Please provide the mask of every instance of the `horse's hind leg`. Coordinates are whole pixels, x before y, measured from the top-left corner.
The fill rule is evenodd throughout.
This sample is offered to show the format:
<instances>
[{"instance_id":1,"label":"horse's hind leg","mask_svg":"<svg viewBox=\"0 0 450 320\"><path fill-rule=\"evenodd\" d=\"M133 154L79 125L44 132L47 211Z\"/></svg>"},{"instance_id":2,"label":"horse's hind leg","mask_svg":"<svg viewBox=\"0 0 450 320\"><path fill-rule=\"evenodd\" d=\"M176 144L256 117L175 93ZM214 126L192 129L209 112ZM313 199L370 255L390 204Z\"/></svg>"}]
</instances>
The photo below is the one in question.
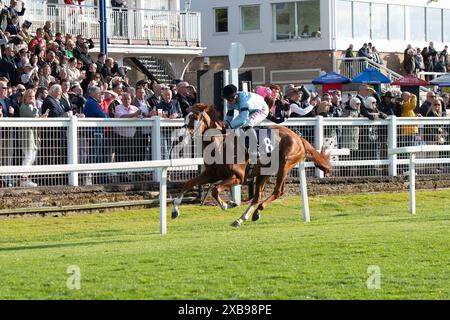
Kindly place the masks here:
<instances>
[{"instance_id":1,"label":"horse's hind leg","mask_svg":"<svg viewBox=\"0 0 450 320\"><path fill-rule=\"evenodd\" d=\"M284 167L278 174L275 187L273 193L265 200L259 205L255 213L255 220L257 220L257 218L262 210L270 204L270 203L279 198L283 195L285 182L287 175L290 170L295 164L293 165L288 167Z\"/></svg>"},{"instance_id":2,"label":"horse's hind leg","mask_svg":"<svg viewBox=\"0 0 450 320\"><path fill-rule=\"evenodd\" d=\"M260 202L264 195L264 188L266 183L269 178L269 176L260 176L257 178L263 177L262 181L260 186L258 186L258 197L255 202L255 206L256 205ZM260 214L258 210L252 214L252 221L256 221L260 219Z\"/></svg>"},{"instance_id":3,"label":"horse's hind leg","mask_svg":"<svg viewBox=\"0 0 450 320\"><path fill-rule=\"evenodd\" d=\"M239 179L234 175L231 175L233 176L227 178L220 183L213 187L211 194L213 197L218 203L223 210L227 210L230 206L220 198L219 193L232 187L241 184L241 180Z\"/></svg>"},{"instance_id":4,"label":"horse's hind leg","mask_svg":"<svg viewBox=\"0 0 450 320\"><path fill-rule=\"evenodd\" d=\"M264 186L269 176L265 176L259 175L256 180L256 191L250 205L249 206L240 218L234 221L231 225L231 226L238 227L240 226L242 222L248 220L249 216L253 213L261 199L262 199L263 195ZM255 220L253 214L252 219L254 221L258 220L257 219Z\"/></svg>"},{"instance_id":5,"label":"horse's hind leg","mask_svg":"<svg viewBox=\"0 0 450 320\"><path fill-rule=\"evenodd\" d=\"M197 185L202 185L206 183L211 183L216 181L217 179L214 178L209 175L207 171L204 171L198 176L188 181L184 184L180 193L178 197L174 199L173 203L172 214L172 219L173 219L177 218L180 214L179 208L178 207L181 203L184 195L187 191L192 189L193 188Z\"/></svg>"}]
</instances>

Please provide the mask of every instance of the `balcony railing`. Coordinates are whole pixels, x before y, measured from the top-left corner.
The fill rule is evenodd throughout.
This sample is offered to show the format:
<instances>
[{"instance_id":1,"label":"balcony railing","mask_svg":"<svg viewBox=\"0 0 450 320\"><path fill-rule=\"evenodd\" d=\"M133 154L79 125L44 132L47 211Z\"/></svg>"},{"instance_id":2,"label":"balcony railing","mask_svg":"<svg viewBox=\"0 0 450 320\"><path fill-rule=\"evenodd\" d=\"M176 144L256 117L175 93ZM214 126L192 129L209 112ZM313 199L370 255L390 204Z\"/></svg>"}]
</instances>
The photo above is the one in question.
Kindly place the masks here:
<instances>
[{"instance_id":1,"label":"balcony railing","mask_svg":"<svg viewBox=\"0 0 450 320\"><path fill-rule=\"evenodd\" d=\"M107 7L107 37L111 43L118 42L136 43L142 41L150 43L155 42L161 45L170 45L174 43L185 43L190 46L200 46L201 34L200 13L196 12L170 11L133 8L123 9ZM91 6L65 5L48 4L44 1L27 2L25 15L20 19L32 22L31 32L44 25L45 21L49 20L53 22L55 32L75 34L81 34L86 38L100 39L99 8Z\"/></svg>"}]
</instances>

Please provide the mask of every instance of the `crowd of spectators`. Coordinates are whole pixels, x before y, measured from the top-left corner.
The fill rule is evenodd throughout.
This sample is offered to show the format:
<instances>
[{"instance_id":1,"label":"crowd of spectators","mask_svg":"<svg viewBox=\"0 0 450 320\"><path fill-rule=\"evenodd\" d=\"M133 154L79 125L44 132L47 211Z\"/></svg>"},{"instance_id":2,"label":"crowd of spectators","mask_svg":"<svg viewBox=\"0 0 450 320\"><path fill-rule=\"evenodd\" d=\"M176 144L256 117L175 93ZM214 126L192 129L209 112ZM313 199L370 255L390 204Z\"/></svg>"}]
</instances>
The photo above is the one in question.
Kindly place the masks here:
<instances>
[{"instance_id":1,"label":"crowd of spectators","mask_svg":"<svg viewBox=\"0 0 450 320\"><path fill-rule=\"evenodd\" d=\"M270 109L268 119L281 124L288 118L313 117L319 116L326 117L340 117L365 118L372 120L385 119L389 116L406 117L450 117L450 96L446 93L439 95L432 91L427 92L426 101L419 105L417 96L407 91L387 91L380 94L370 86L365 84L360 86L356 95L349 94L344 101L340 90L334 90L320 95L314 92L309 92L306 87L289 84L284 87L283 94L279 85L271 85L267 87L256 87L255 92L263 96ZM332 147L345 148L350 149L351 153L349 160L357 160L382 159L387 156L387 130L385 126L375 125L366 125L362 126L326 126L324 135ZM446 144L449 126L433 125L425 126L422 132L419 132L419 127L415 125L405 125L400 127L398 135L399 141L399 146L406 146L415 145L419 142L431 144ZM305 127L298 133L313 141L313 128ZM346 159L345 155L342 159Z\"/></svg>"},{"instance_id":2,"label":"crowd of spectators","mask_svg":"<svg viewBox=\"0 0 450 320\"><path fill-rule=\"evenodd\" d=\"M413 47L409 44L404 52L404 59L403 66L407 74L411 74L416 73L423 71L428 72L435 72L444 73L448 71L448 47L446 44L440 52L435 49L433 42L430 42L428 47L424 47L423 49Z\"/></svg>"},{"instance_id":3,"label":"crowd of spectators","mask_svg":"<svg viewBox=\"0 0 450 320\"><path fill-rule=\"evenodd\" d=\"M127 67L119 66L115 60L100 52L94 56L89 52L95 46L93 41L82 36L55 32L52 22L48 21L33 34L29 31L31 24L27 19L20 25L18 17L26 14L25 5L18 11L16 1L12 0L10 6L1 8L0 44L1 48L0 71L0 117L48 117L141 118L157 116L164 118L182 118L186 116L186 110L197 101L196 88L184 81L170 85L161 84L154 80L142 80L132 85L126 75ZM337 90L320 94L308 91L307 87L290 84L282 88L277 85L256 88L256 92L264 97L270 108L269 120L281 124L288 118L321 116L326 117L365 117L371 120L384 119L390 115L434 117L449 116L450 105L448 93L439 97L431 90L427 95L427 99L421 106L417 105L418 97L408 92L385 92L381 96L369 86L361 85L356 96L347 96L344 103L341 91ZM80 140L80 163L140 160L151 159L150 127L118 127L113 129L107 128L94 128ZM329 128L325 135L334 140L339 146L357 150L362 148L358 137L371 140L363 143L383 143L383 132L377 132L377 126L347 127ZM49 150L54 147L48 144L54 139L67 142L63 130L52 137L41 137L38 130L31 128L24 131L21 137L22 165L34 164L39 147ZM439 54L430 42L423 60L427 69L431 64L434 68L439 61L448 62L447 47ZM382 60L374 46L368 42L357 53L382 65ZM400 142L406 145L418 134L416 126L403 126ZM170 155L170 133L162 132L163 158ZM20 186L31 187L37 185L24 175L20 181ZM313 128L305 128L300 134L312 139L314 134ZM5 133L1 131L2 150L8 149ZM352 44L345 54L350 57L354 56ZM2 151L0 162L10 157ZM58 146L63 154L67 148L63 143ZM413 47L405 50L405 56L410 54ZM118 8L122 1L116 1ZM89 139L90 145L85 144Z\"/></svg>"},{"instance_id":4,"label":"crowd of spectators","mask_svg":"<svg viewBox=\"0 0 450 320\"><path fill-rule=\"evenodd\" d=\"M446 44L440 52L434 47L434 43L430 42L428 47L420 48L414 48L410 43L404 51L402 66L406 73L407 74L416 74L420 72L433 72L444 73L448 71L449 62L448 57L448 47ZM376 48L371 42L363 44L361 48L356 53L356 57L365 57L380 65L383 65L383 60ZM354 46L351 43L343 55L346 58L355 58Z\"/></svg>"},{"instance_id":5,"label":"crowd of spectators","mask_svg":"<svg viewBox=\"0 0 450 320\"><path fill-rule=\"evenodd\" d=\"M115 60L102 53L92 55L89 51L95 47L93 39L85 39L82 35L62 34L54 30L52 22L48 21L33 34L29 31L32 24L26 20L20 25L18 16L26 15L26 8L23 4L20 12L16 8L17 2L12 0L9 7L1 6L0 42L1 48L0 71L0 117L46 117L50 118L75 116L79 117L114 118L145 118L158 115L164 118L180 118L186 115L186 109L196 102L196 89L184 80L176 85L165 85L153 80L142 80L132 85L126 75L128 67L119 66ZM120 161L130 160L129 155L138 147L147 148L150 137L148 128L116 128L112 130L94 130L93 135L96 145L84 148L95 148L92 152L88 150L81 151L80 161L112 161L111 156ZM22 165L30 165L34 163L40 140L66 140L62 133L49 139L42 138L36 129L30 129L22 139L28 142L22 144ZM25 176L20 181L21 186L33 186L37 185ZM107 139L117 141L117 145L106 150L103 145ZM144 158L149 156L148 148L139 152ZM4 162L9 155L1 153L0 161ZM2 143L6 143L4 133L2 129ZM88 155L93 155L95 159L87 159ZM58 145L61 150L65 149L65 145ZM53 146L42 144L47 149ZM122 1L116 1L118 6Z\"/></svg>"}]
</instances>

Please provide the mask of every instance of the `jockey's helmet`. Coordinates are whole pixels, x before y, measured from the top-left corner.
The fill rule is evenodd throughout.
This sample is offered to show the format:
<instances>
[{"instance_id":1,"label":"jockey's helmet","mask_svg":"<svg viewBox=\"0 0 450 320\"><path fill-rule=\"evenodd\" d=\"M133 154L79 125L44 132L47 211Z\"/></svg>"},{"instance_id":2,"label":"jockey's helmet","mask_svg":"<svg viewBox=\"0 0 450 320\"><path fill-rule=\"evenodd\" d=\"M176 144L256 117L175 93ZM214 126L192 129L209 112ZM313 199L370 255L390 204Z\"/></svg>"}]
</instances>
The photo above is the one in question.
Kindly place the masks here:
<instances>
[{"instance_id":1,"label":"jockey's helmet","mask_svg":"<svg viewBox=\"0 0 450 320\"><path fill-rule=\"evenodd\" d=\"M222 96L224 99L231 98L235 97L237 94L237 88L236 86L232 84L229 84L224 87L223 86L222 92Z\"/></svg>"}]
</instances>

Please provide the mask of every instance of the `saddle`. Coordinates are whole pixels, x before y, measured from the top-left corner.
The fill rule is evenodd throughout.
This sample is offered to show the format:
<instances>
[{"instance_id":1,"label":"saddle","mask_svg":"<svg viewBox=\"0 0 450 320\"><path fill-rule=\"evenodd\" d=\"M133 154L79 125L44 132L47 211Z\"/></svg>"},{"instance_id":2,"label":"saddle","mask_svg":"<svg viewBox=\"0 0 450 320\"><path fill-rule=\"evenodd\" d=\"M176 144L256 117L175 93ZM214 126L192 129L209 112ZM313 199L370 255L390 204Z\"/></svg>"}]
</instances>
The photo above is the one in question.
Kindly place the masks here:
<instances>
[{"instance_id":1,"label":"saddle","mask_svg":"<svg viewBox=\"0 0 450 320\"><path fill-rule=\"evenodd\" d=\"M257 159L259 159L260 155L265 155L269 158L275 148L278 147L278 140L274 139L274 135L273 128L260 128L246 127L241 129L246 133L245 142L245 149L247 153L252 154L256 151L257 155ZM253 142L256 141L256 146L252 146L250 142Z\"/></svg>"}]
</instances>

